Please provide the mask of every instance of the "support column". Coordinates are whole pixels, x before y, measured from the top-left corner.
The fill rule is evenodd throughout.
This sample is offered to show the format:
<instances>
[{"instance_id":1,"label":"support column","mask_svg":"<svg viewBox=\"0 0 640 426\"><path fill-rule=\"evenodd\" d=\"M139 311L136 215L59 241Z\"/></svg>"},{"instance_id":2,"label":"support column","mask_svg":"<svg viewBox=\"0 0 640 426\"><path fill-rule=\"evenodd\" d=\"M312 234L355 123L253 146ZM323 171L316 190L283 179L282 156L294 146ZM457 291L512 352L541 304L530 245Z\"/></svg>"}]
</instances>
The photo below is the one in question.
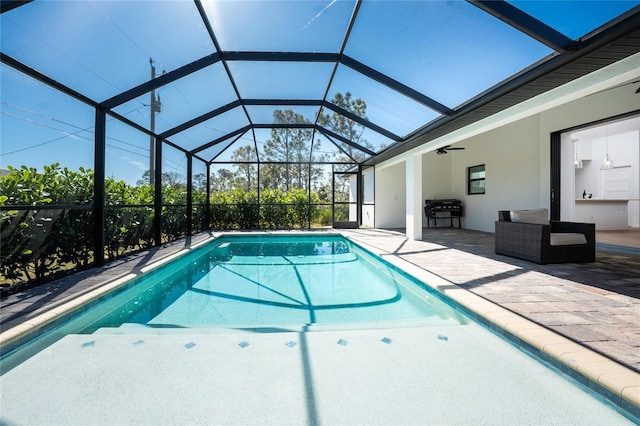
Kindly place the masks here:
<instances>
[{"instance_id":1,"label":"support column","mask_svg":"<svg viewBox=\"0 0 640 426\"><path fill-rule=\"evenodd\" d=\"M362 227L363 205L364 197L363 172L363 168L362 164L358 164L357 183L357 223L358 227Z\"/></svg>"},{"instance_id":2,"label":"support column","mask_svg":"<svg viewBox=\"0 0 640 426\"><path fill-rule=\"evenodd\" d=\"M106 200L105 189L105 174L106 142L106 111L100 108L96 108L95 124L94 139L95 137L94 150L94 186L93 209L94 239L93 243L94 249L94 266L103 266L105 261L104 249L105 235L105 204Z\"/></svg>"},{"instance_id":3,"label":"support column","mask_svg":"<svg viewBox=\"0 0 640 426\"><path fill-rule=\"evenodd\" d=\"M154 219L153 224L155 245L159 247L162 243L162 206L163 202L162 185L162 140L156 136L155 141L155 165L154 194Z\"/></svg>"},{"instance_id":4,"label":"support column","mask_svg":"<svg viewBox=\"0 0 640 426\"><path fill-rule=\"evenodd\" d=\"M417 154L409 157L406 162L406 234L409 239L416 240L422 240L422 154Z\"/></svg>"},{"instance_id":5,"label":"support column","mask_svg":"<svg viewBox=\"0 0 640 426\"><path fill-rule=\"evenodd\" d=\"M187 230L187 236L193 236L193 196L192 192L193 186L193 165L193 159L192 155L187 153L187 180L186 184L187 194L187 208L186 206L187 212L186 222Z\"/></svg>"},{"instance_id":6,"label":"support column","mask_svg":"<svg viewBox=\"0 0 640 426\"><path fill-rule=\"evenodd\" d=\"M211 171L210 169L211 163L206 163L206 198L205 217L205 221L204 230L208 230L211 229L211 208L210 204L211 192L211 188L210 175Z\"/></svg>"}]
</instances>

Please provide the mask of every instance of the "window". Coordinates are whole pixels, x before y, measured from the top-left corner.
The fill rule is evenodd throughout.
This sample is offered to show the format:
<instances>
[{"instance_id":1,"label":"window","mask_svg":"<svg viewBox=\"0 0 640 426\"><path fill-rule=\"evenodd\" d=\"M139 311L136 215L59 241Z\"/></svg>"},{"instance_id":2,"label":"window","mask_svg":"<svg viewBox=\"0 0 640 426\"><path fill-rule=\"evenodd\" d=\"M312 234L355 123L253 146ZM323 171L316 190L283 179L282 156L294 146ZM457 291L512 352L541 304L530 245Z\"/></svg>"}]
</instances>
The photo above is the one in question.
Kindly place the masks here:
<instances>
[{"instance_id":1,"label":"window","mask_svg":"<svg viewBox=\"0 0 640 426\"><path fill-rule=\"evenodd\" d=\"M473 166L468 168L467 178L468 184L468 194L485 194L485 164Z\"/></svg>"}]
</instances>

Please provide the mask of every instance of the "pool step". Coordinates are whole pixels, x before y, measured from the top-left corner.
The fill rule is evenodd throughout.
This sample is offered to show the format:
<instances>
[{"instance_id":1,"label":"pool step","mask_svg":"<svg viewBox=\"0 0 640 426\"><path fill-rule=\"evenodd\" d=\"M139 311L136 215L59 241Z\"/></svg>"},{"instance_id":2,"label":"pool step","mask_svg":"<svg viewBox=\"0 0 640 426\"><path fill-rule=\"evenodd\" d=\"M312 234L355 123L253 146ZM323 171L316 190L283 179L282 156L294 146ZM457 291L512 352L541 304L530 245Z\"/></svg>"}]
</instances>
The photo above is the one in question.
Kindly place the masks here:
<instances>
[{"instance_id":1,"label":"pool step","mask_svg":"<svg viewBox=\"0 0 640 426\"><path fill-rule=\"evenodd\" d=\"M118 327L103 327L96 330L93 334L109 334L113 335L124 334L208 334L237 332L258 333L297 332L305 332L339 330L387 329L398 328L429 327L454 326L465 325L451 319L445 320L433 318L399 321L350 323L334 324L288 324L278 324L258 326L244 325L212 326L189 327L171 326L161 327L135 323L125 323Z\"/></svg>"}]
</instances>

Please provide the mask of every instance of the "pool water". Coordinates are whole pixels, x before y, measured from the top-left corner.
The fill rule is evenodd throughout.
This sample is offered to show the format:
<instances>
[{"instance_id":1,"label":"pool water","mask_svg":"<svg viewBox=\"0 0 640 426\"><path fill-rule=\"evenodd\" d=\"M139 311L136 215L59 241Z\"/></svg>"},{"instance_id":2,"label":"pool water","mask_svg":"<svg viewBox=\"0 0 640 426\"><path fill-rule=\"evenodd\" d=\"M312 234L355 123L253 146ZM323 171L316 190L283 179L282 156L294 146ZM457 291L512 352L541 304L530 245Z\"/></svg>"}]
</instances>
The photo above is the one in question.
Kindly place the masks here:
<instances>
[{"instance_id":1,"label":"pool water","mask_svg":"<svg viewBox=\"0 0 640 426\"><path fill-rule=\"evenodd\" d=\"M156 328L307 326L348 323L419 320L423 323L460 323L464 319L419 283L391 266L384 263L349 241L339 236L321 237L276 237L260 238L244 237L222 238L165 269L147 278L86 315L87 324L82 332L92 332L101 327L120 327L126 324L138 324Z\"/></svg>"}]
</instances>

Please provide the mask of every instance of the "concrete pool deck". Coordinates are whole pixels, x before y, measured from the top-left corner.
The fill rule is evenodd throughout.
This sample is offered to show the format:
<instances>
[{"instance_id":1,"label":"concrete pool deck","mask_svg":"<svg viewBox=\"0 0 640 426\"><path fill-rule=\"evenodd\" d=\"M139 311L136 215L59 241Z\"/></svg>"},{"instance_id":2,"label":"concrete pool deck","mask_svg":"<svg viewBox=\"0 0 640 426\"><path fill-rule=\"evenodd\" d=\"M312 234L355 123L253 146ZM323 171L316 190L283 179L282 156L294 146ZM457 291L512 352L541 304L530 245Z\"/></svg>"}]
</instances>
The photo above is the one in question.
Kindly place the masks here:
<instances>
[{"instance_id":1,"label":"concrete pool deck","mask_svg":"<svg viewBox=\"0 0 640 426\"><path fill-rule=\"evenodd\" d=\"M424 229L423 241L409 241L403 233L390 230L356 230L342 231L348 237L379 253L386 259L438 288L472 311L508 330L530 345L539 346L541 351L583 374L596 383L636 405L640 404L640 315L640 255L618 253L599 249L595 264L539 265L493 254L493 234L457 229ZM161 259L211 237L211 234L201 234L190 239L168 245L163 248L133 255L99 270L91 270L2 299L0 317L4 340L12 333L25 334L42 318L43 310L58 307L65 301L79 295L87 297L96 288L139 271L151 262Z\"/></svg>"}]
</instances>

